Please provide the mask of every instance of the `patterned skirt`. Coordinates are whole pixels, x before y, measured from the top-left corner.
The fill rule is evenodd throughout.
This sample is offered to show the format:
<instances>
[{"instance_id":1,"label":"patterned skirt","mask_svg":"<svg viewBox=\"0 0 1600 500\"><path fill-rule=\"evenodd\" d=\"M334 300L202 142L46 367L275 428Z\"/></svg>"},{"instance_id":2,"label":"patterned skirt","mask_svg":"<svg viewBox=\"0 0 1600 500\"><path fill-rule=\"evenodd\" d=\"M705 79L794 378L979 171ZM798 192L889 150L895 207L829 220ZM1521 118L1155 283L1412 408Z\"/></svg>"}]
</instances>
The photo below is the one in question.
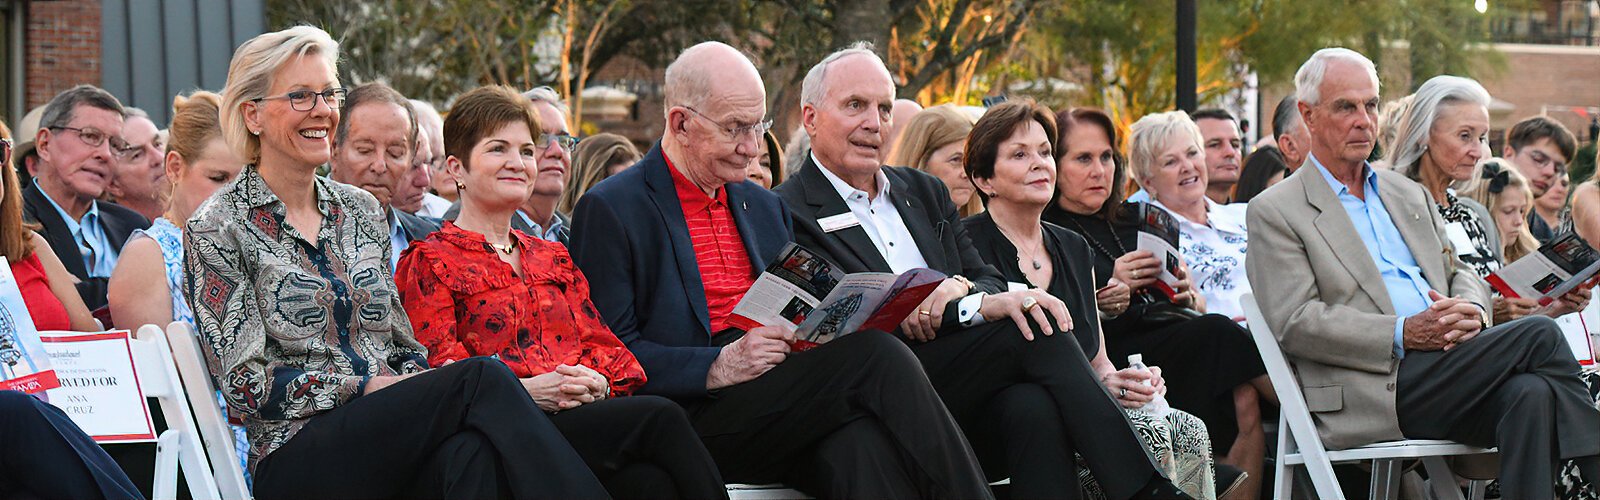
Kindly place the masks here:
<instances>
[{"instance_id":1,"label":"patterned skirt","mask_svg":"<svg viewBox=\"0 0 1600 500\"><path fill-rule=\"evenodd\" d=\"M1215 491L1212 450L1209 436L1204 423L1199 418L1176 409L1163 417L1158 417L1136 410L1124 410L1146 449L1155 460L1158 469L1182 491L1198 500L1215 500ZM1077 460L1079 478L1087 499L1106 499L1105 494L1080 455Z\"/></svg>"},{"instance_id":2,"label":"patterned skirt","mask_svg":"<svg viewBox=\"0 0 1600 500\"><path fill-rule=\"evenodd\" d=\"M1561 468L1556 486L1558 497L1564 500L1600 500L1600 489L1595 485L1583 481L1575 463L1568 460ZM1600 373L1592 372L1585 372L1581 376L1592 399L1600 400ZM1600 409L1600 401L1595 405Z\"/></svg>"}]
</instances>

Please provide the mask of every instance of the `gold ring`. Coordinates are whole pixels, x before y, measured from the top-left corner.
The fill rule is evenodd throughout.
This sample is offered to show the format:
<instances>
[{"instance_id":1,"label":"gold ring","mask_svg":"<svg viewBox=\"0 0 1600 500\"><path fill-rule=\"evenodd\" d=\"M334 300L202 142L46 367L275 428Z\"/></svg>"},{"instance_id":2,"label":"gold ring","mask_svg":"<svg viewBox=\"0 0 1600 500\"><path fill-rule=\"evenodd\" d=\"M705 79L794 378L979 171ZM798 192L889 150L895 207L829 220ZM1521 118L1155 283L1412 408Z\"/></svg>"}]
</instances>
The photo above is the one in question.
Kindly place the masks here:
<instances>
[{"instance_id":1,"label":"gold ring","mask_svg":"<svg viewBox=\"0 0 1600 500\"><path fill-rule=\"evenodd\" d=\"M931 314L930 311L924 310L920 310L919 309L918 314L924 316L928 316Z\"/></svg>"},{"instance_id":2,"label":"gold ring","mask_svg":"<svg viewBox=\"0 0 1600 500\"><path fill-rule=\"evenodd\" d=\"M1025 297L1022 302L1023 311L1026 312L1031 311L1033 308L1038 307L1038 300L1033 297Z\"/></svg>"}]
</instances>

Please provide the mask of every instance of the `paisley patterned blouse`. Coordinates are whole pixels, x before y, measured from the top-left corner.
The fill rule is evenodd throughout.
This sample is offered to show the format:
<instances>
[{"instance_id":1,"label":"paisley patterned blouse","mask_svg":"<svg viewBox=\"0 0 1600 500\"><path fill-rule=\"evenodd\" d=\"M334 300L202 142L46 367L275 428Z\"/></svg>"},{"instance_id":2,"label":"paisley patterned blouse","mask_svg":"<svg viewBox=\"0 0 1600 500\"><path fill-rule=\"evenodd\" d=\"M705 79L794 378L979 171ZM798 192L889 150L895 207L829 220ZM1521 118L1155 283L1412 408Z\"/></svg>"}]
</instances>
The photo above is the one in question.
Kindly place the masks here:
<instances>
[{"instance_id":1,"label":"paisley patterned blouse","mask_svg":"<svg viewBox=\"0 0 1600 500\"><path fill-rule=\"evenodd\" d=\"M588 282L572 262L565 246L513 231L519 248L523 275L517 276L510 265L500 260L483 235L462 229L447 220L442 229L410 247L401 258L395 278L417 337L430 350L429 362L440 364L473 356L496 356L522 378L551 372L560 364L588 366L608 378L613 395L626 395L643 385L646 379L642 366L606 325L590 299Z\"/></svg>"},{"instance_id":2,"label":"paisley patterned blouse","mask_svg":"<svg viewBox=\"0 0 1600 500\"><path fill-rule=\"evenodd\" d=\"M197 210L185 230L186 263L185 284L209 366L234 413L243 416L251 442L251 467L288 440L312 418L358 397L367 379L426 370L426 350L413 336L389 270L391 247L384 213L370 193L317 176L313 182L322 225L311 240L286 223L286 206L267 186L254 165L248 165L234 183L223 188Z\"/></svg>"}]
</instances>

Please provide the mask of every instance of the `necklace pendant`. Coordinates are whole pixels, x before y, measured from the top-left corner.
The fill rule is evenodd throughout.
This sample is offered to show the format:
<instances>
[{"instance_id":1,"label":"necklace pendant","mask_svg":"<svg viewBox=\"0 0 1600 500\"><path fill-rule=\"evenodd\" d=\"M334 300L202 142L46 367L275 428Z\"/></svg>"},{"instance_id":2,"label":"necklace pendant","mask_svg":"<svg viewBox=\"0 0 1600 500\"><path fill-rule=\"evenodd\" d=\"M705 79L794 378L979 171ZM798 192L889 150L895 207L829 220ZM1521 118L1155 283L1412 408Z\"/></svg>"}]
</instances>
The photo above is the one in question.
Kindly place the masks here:
<instances>
[{"instance_id":1,"label":"necklace pendant","mask_svg":"<svg viewBox=\"0 0 1600 500\"><path fill-rule=\"evenodd\" d=\"M1042 269L1042 265L1038 260L1034 260L1032 263L1033 269L1037 271Z\"/></svg>"}]
</instances>

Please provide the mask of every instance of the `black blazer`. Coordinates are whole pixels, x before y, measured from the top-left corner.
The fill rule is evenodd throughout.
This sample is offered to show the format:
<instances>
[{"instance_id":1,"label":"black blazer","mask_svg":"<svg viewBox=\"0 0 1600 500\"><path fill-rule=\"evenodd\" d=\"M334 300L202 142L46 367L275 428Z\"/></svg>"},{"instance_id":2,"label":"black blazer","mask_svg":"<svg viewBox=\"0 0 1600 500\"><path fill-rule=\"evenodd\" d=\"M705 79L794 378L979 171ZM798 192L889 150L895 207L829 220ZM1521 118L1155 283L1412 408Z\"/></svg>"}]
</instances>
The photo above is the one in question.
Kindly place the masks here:
<instances>
[{"instance_id":1,"label":"black blazer","mask_svg":"<svg viewBox=\"0 0 1600 500\"><path fill-rule=\"evenodd\" d=\"M889 195L929 268L950 275L963 275L976 285L974 292L1000 293L1006 290L1004 279L994 267L984 262L975 250L946 187L940 179L917 169L906 167L882 167L890 183ZM847 273L866 272L893 272L861 226L854 226L829 233L822 230L818 220L851 211L808 154L808 159L792 177L773 189L789 206L797 243L831 260ZM957 301L951 301L944 316L946 327L957 320Z\"/></svg>"},{"instance_id":2,"label":"black blazer","mask_svg":"<svg viewBox=\"0 0 1600 500\"><path fill-rule=\"evenodd\" d=\"M707 303L696 256L668 166L658 142L636 165L595 185L575 206L570 251L576 264L589 281L592 299L608 326L630 348L647 372L648 380L640 392L678 398L706 397L706 374L721 349L712 344ZM793 237L783 202L775 195L748 180L726 185L729 208L752 265L753 275L758 275Z\"/></svg>"},{"instance_id":3,"label":"black blazer","mask_svg":"<svg viewBox=\"0 0 1600 500\"><path fill-rule=\"evenodd\" d=\"M69 272L80 280L76 287L79 295L91 311L107 305L107 278L90 278L77 242L51 202L36 185L31 185L22 192L24 203L24 219L42 226L40 232L50 244L54 252ZM110 202L98 201L99 218L111 247L119 251L134 231L148 228L152 222L132 210Z\"/></svg>"},{"instance_id":4,"label":"black blazer","mask_svg":"<svg viewBox=\"0 0 1600 500\"><path fill-rule=\"evenodd\" d=\"M1051 223L1043 222L1044 244L1052 265L1052 276L1046 292L1064 302L1072 318L1075 337L1083 347L1086 357L1092 360L1099 352L1100 329L1093 276L1093 250L1081 235ZM995 266L1008 282L1020 283L1032 287L1018 262L1019 250L1000 231L988 212L968 216L963 222L979 255L987 262Z\"/></svg>"}]
</instances>

